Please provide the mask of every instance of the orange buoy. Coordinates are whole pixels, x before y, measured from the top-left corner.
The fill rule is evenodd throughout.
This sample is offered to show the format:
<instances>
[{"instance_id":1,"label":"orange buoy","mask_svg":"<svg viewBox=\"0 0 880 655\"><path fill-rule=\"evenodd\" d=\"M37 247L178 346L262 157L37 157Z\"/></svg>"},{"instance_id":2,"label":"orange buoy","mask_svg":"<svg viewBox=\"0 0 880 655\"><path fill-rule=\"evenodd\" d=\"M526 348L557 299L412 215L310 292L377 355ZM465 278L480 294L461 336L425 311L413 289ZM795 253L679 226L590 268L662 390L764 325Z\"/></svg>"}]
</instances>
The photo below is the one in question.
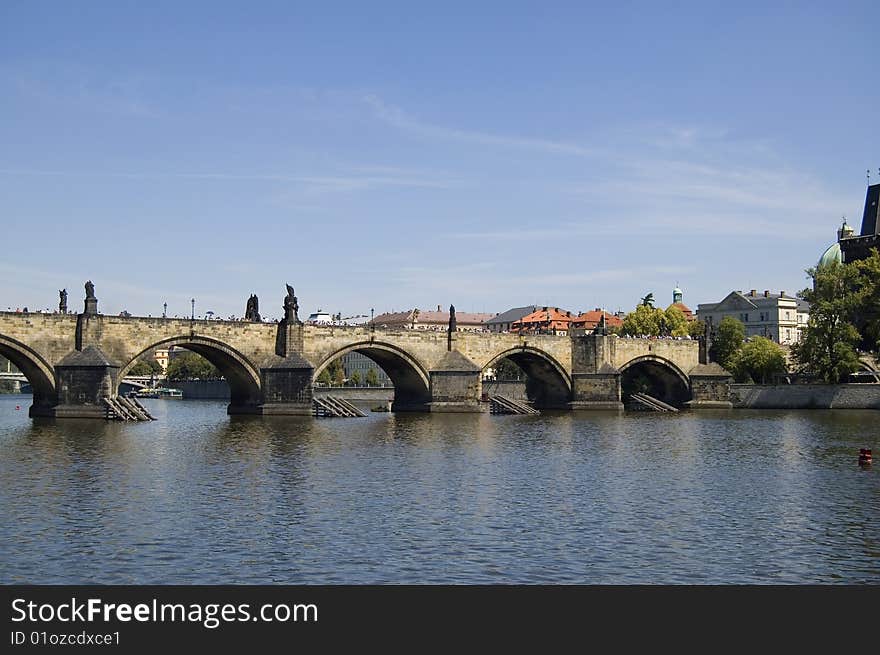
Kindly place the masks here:
<instances>
[{"instance_id":1,"label":"orange buoy","mask_svg":"<svg viewBox=\"0 0 880 655\"><path fill-rule=\"evenodd\" d=\"M859 465L866 466L872 464L872 450L868 449L862 448L859 454Z\"/></svg>"}]
</instances>

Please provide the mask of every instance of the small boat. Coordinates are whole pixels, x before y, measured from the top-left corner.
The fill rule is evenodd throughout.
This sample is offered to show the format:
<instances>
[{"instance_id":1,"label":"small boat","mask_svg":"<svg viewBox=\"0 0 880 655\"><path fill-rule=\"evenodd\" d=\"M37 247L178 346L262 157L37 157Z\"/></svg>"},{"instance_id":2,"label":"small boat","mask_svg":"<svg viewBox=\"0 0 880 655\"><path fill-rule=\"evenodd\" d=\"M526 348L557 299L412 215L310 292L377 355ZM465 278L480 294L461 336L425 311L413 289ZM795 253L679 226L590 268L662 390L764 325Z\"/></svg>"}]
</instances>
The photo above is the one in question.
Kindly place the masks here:
<instances>
[{"instance_id":1,"label":"small boat","mask_svg":"<svg viewBox=\"0 0 880 655\"><path fill-rule=\"evenodd\" d=\"M181 399L183 396L182 390L173 388L158 388L154 390L157 392L157 398L174 399Z\"/></svg>"}]
</instances>

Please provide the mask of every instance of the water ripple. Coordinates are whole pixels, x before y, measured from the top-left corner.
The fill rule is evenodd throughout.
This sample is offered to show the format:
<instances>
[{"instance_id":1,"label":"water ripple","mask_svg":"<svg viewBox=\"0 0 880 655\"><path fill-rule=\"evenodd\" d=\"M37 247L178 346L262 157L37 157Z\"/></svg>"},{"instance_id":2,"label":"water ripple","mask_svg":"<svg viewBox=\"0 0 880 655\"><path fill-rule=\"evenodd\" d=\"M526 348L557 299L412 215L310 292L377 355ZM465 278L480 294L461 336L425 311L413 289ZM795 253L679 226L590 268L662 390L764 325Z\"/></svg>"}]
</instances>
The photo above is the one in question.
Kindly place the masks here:
<instances>
[{"instance_id":1,"label":"water ripple","mask_svg":"<svg viewBox=\"0 0 880 655\"><path fill-rule=\"evenodd\" d=\"M875 411L706 412L668 416L644 414L550 414L541 417L371 414L368 418L331 420L227 418L224 404L153 401L163 420L148 424L126 425L87 421L32 421L13 408L22 398L0 396L0 583L614 583L880 583L880 479L876 470L860 470L855 461L859 447L878 447Z\"/></svg>"}]
</instances>

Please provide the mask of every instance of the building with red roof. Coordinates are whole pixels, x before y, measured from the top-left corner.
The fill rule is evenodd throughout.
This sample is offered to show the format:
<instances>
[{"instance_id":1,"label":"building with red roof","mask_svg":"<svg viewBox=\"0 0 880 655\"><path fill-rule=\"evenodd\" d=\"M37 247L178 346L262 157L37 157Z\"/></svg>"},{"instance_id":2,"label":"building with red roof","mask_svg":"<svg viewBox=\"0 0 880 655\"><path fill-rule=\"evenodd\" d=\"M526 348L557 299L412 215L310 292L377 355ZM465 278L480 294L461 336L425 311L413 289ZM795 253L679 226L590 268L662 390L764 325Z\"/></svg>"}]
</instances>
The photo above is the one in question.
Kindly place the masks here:
<instances>
[{"instance_id":1,"label":"building with red roof","mask_svg":"<svg viewBox=\"0 0 880 655\"><path fill-rule=\"evenodd\" d=\"M676 307L681 310L687 320L690 321L697 320L692 310L683 303L682 300L683 296L682 291L678 286L673 291L673 302L671 306Z\"/></svg>"},{"instance_id":2,"label":"building with red roof","mask_svg":"<svg viewBox=\"0 0 880 655\"><path fill-rule=\"evenodd\" d=\"M446 330L448 326L450 315L448 311L443 311L439 305L437 311L415 309L402 312L383 313L373 319L372 324L379 327L399 329L438 330ZM485 322L495 317L496 314L482 313L456 312L457 331L482 331L486 329Z\"/></svg>"},{"instance_id":3,"label":"building with red roof","mask_svg":"<svg viewBox=\"0 0 880 655\"><path fill-rule=\"evenodd\" d=\"M583 312L576 317L572 318L570 326L571 329L583 329L587 331L593 331L599 324L602 320L604 314L605 325L606 329L621 327L623 322L620 318L610 313L599 308L595 309L587 312Z\"/></svg>"},{"instance_id":4,"label":"building with red roof","mask_svg":"<svg viewBox=\"0 0 880 655\"><path fill-rule=\"evenodd\" d=\"M510 331L514 333L525 334L551 334L559 336L568 336L572 315L570 311L561 310L557 307L544 307L540 308L533 312L512 323Z\"/></svg>"}]
</instances>

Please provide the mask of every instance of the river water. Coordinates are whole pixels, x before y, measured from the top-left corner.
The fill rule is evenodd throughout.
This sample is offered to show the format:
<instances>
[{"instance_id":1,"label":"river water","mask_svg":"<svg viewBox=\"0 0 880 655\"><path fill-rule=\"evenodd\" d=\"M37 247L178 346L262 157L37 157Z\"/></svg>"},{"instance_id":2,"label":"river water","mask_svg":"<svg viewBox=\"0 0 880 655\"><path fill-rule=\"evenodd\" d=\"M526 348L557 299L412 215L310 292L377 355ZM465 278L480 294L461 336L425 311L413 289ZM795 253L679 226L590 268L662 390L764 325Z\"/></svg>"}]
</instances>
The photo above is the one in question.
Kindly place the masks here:
<instances>
[{"instance_id":1,"label":"river water","mask_svg":"<svg viewBox=\"0 0 880 655\"><path fill-rule=\"evenodd\" d=\"M224 402L144 400L159 421L137 424L84 421L33 421L27 418L30 396L0 396L0 583L289 583L879 583L880 571L880 463L862 470L857 463L859 447L880 448L877 411L706 411L678 414L557 413L537 416L371 414L363 419L257 418L226 416Z\"/></svg>"}]
</instances>

